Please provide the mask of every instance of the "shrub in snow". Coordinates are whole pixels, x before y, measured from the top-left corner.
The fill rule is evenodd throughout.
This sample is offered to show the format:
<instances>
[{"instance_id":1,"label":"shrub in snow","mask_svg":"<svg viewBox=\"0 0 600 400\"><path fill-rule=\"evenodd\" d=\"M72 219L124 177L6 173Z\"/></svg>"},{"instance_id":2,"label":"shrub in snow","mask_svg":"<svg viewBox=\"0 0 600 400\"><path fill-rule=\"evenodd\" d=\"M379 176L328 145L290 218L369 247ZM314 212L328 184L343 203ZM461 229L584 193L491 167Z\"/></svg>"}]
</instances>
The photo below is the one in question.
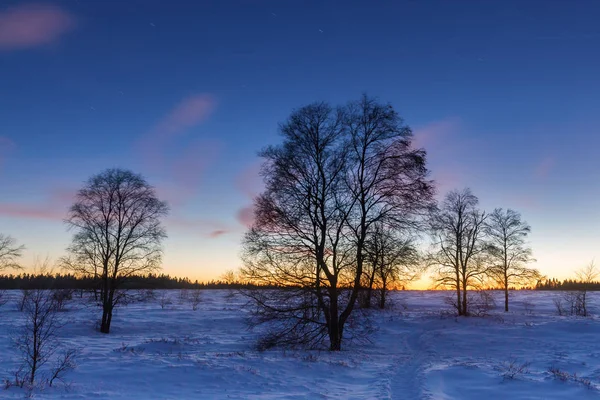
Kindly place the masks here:
<instances>
[{"instance_id":1,"label":"shrub in snow","mask_svg":"<svg viewBox=\"0 0 600 400\"><path fill-rule=\"evenodd\" d=\"M521 363L514 359L510 359L512 360L502 363L498 368L502 375L503 379L516 379L521 376L529 373L529 369L530 363L528 362Z\"/></svg>"},{"instance_id":2,"label":"shrub in snow","mask_svg":"<svg viewBox=\"0 0 600 400\"><path fill-rule=\"evenodd\" d=\"M21 365L14 375L14 381L5 380L5 387L13 385L21 387L33 387L38 384L51 386L56 380L63 381L64 375L75 366L76 350L72 349L61 349L57 336L58 331L64 324L58 313L59 309L54 291L36 289L25 292L22 299L22 310L25 315L23 327L14 339L15 347L19 352L21 357Z\"/></svg>"},{"instance_id":3,"label":"shrub in snow","mask_svg":"<svg viewBox=\"0 0 600 400\"><path fill-rule=\"evenodd\" d=\"M52 291L52 296L56 307L58 311L65 311L65 306L68 301L72 300L73 293L74 291L70 289L57 289Z\"/></svg>"},{"instance_id":4,"label":"shrub in snow","mask_svg":"<svg viewBox=\"0 0 600 400\"><path fill-rule=\"evenodd\" d=\"M571 374L565 371L563 371L558 368L554 366L551 366L548 371L555 379L565 382L571 381L577 383L581 384L590 389L594 387L593 386L590 380L579 376L575 373Z\"/></svg>"},{"instance_id":5,"label":"shrub in snow","mask_svg":"<svg viewBox=\"0 0 600 400\"><path fill-rule=\"evenodd\" d=\"M190 291L189 295L188 300L191 305L193 310L196 311L198 307L201 302L201 290L199 289L195 289Z\"/></svg>"},{"instance_id":6,"label":"shrub in snow","mask_svg":"<svg viewBox=\"0 0 600 400\"><path fill-rule=\"evenodd\" d=\"M553 300L558 316L589 316L589 311L587 305L586 291L569 291L560 294L556 297Z\"/></svg>"},{"instance_id":7,"label":"shrub in snow","mask_svg":"<svg viewBox=\"0 0 600 400\"><path fill-rule=\"evenodd\" d=\"M168 306L172 304L172 302L169 295L166 290L162 290L158 298L159 300L159 304L161 307L161 309L165 309Z\"/></svg>"}]
</instances>

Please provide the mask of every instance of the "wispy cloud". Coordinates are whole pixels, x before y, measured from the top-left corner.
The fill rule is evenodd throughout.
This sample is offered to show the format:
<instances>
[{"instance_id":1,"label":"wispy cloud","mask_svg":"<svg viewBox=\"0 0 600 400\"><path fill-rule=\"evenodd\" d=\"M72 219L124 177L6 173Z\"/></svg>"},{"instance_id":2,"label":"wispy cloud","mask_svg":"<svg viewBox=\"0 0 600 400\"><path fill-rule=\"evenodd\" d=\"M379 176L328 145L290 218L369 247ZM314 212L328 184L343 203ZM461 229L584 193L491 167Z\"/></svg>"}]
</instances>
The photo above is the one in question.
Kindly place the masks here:
<instances>
[{"instance_id":1,"label":"wispy cloud","mask_svg":"<svg viewBox=\"0 0 600 400\"><path fill-rule=\"evenodd\" d=\"M236 214L236 218L239 223L246 228L251 227L254 221L254 208L252 203L255 197L262 192L264 185L260 175L261 165L260 160L241 171L236 178L235 182L237 189L247 197L249 204L238 210Z\"/></svg>"},{"instance_id":2,"label":"wispy cloud","mask_svg":"<svg viewBox=\"0 0 600 400\"><path fill-rule=\"evenodd\" d=\"M228 233L228 231L223 229L219 229L221 230L215 230L211 232L210 232L209 236L212 238L217 238Z\"/></svg>"},{"instance_id":3,"label":"wispy cloud","mask_svg":"<svg viewBox=\"0 0 600 400\"><path fill-rule=\"evenodd\" d=\"M464 166L460 163L461 145L459 135L462 124L459 118L454 117L432 122L416 128L414 131L413 143L414 147L423 148L427 151L428 162L428 166L431 170L431 175L435 182L438 195L443 196L447 192L458 187L465 185L464 178L465 174L463 170Z\"/></svg>"},{"instance_id":4,"label":"wispy cloud","mask_svg":"<svg viewBox=\"0 0 600 400\"><path fill-rule=\"evenodd\" d=\"M65 218L70 205L73 203L76 191L73 189L52 189L49 193L45 201L31 204L23 203L0 203L0 215L12 218L26 218L52 220L61 220Z\"/></svg>"},{"instance_id":5,"label":"wispy cloud","mask_svg":"<svg viewBox=\"0 0 600 400\"><path fill-rule=\"evenodd\" d=\"M65 34L74 28L76 24L75 18L71 14L56 6L45 4L27 4L10 8L3 12L0 12L0 51L7 51L41 46L50 44L56 42Z\"/></svg>"},{"instance_id":6,"label":"wispy cloud","mask_svg":"<svg viewBox=\"0 0 600 400\"><path fill-rule=\"evenodd\" d=\"M460 129L460 119L454 117L452 118L447 118L439 121L435 121L416 128L413 133L413 146L417 148L424 148L428 150L439 147L446 144L452 140L452 136Z\"/></svg>"},{"instance_id":7,"label":"wispy cloud","mask_svg":"<svg viewBox=\"0 0 600 400\"><path fill-rule=\"evenodd\" d=\"M158 189L171 204L177 205L183 204L197 193L201 178L209 166L214 163L222 146L219 141L199 139L189 135L189 130L201 124L211 115L217 105L213 97L207 94L199 94L184 99L162 118L156 124L151 130L140 139L137 149L143 164L155 174L160 176L170 184Z\"/></svg>"}]
</instances>

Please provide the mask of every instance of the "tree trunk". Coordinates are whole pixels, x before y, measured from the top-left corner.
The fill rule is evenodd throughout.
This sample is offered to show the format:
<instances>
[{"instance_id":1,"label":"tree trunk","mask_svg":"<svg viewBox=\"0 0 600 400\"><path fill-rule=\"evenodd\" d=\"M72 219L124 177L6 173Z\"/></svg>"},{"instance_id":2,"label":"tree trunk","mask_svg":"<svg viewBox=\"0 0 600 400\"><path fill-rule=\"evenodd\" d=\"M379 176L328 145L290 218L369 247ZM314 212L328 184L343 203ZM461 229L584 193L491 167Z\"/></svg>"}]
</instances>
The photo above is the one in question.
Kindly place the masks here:
<instances>
[{"instance_id":1,"label":"tree trunk","mask_svg":"<svg viewBox=\"0 0 600 400\"><path fill-rule=\"evenodd\" d=\"M340 323L338 315L338 301L337 290L333 289L334 290L330 290L330 319L328 327L328 331L330 343L330 351L341 351L341 339L342 341L341 328Z\"/></svg>"},{"instance_id":2,"label":"tree trunk","mask_svg":"<svg viewBox=\"0 0 600 400\"><path fill-rule=\"evenodd\" d=\"M505 286L505 312L508 312L509 310L509 295L508 288L509 287Z\"/></svg>"},{"instance_id":3,"label":"tree trunk","mask_svg":"<svg viewBox=\"0 0 600 400\"><path fill-rule=\"evenodd\" d=\"M467 316L469 315L468 310L467 291L467 285L466 280L463 280L463 287L462 306L462 315Z\"/></svg>"},{"instance_id":4,"label":"tree trunk","mask_svg":"<svg viewBox=\"0 0 600 400\"><path fill-rule=\"evenodd\" d=\"M380 296L379 307L380 309L384 309L385 308L386 296L386 288L384 283L383 285L380 292Z\"/></svg>"}]
</instances>

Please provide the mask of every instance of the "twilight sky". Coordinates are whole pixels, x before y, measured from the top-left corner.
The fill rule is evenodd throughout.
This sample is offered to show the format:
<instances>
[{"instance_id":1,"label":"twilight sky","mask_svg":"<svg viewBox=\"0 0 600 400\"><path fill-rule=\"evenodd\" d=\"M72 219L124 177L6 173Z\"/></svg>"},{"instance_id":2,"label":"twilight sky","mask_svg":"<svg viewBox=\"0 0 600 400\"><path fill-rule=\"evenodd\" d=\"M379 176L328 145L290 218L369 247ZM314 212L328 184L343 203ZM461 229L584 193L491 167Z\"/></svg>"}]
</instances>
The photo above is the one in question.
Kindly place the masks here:
<instances>
[{"instance_id":1,"label":"twilight sky","mask_svg":"<svg viewBox=\"0 0 600 400\"><path fill-rule=\"evenodd\" d=\"M278 141L277 125L295 108L320 99L336 104L357 98L363 92L392 103L415 132L415 141L429 152L429 165L442 195L451 188L471 187L485 209L514 208L532 225L531 241L539 270L552 277L566 277L598 255L600 239L600 95L600 1L564 1L302 1L68 0L39 3L0 0L0 231L27 245L26 266L37 256L60 257L71 239L62 221L76 191L89 176L109 167L124 167L142 173L172 207L165 250L164 272L210 280L239 265L239 243L250 217L251 198L260 190L257 150Z\"/></svg>"}]
</instances>

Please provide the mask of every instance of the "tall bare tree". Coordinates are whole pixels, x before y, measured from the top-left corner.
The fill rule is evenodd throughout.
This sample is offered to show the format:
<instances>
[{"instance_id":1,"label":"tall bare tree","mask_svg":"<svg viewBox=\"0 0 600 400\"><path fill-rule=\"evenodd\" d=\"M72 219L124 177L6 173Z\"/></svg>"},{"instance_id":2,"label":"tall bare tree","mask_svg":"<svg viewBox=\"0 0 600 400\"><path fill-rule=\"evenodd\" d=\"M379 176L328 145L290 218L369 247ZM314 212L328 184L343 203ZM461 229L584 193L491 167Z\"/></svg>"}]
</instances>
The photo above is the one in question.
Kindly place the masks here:
<instances>
[{"instance_id":1,"label":"tall bare tree","mask_svg":"<svg viewBox=\"0 0 600 400\"><path fill-rule=\"evenodd\" d=\"M489 271L491 276L501 287L504 291L505 297L505 312L509 311L509 287L516 285L521 285L530 283L542 277L538 270L527 266L533 260L531 247L527 243L527 238L531 230L530 226L524 221L519 213L510 209L497 208L488 216L485 229L489 243L489 250L491 266Z\"/></svg>"},{"instance_id":2,"label":"tall bare tree","mask_svg":"<svg viewBox=\"0 0 600 400\"><path fill-rule=\"evenodd\" d=\"M432 206L434 190L432 182L428 178L425 150L413 148L411 144L412 132L390 104L383 104L363 94L360 100L348 104L346 111L347 125L350 138L349 147L349 167L346 176L347 189L354 206L347 220L352 236L352 244L355 249L356 276L349 305L340 318L347 317L352 310L358 293L367 255L366 247L368 238L375 230L378 223L385 223L389 228L404 233L412 231L420 226L421 218Z\"/></svg>"},{"instance_id":3,"label":"tall bare tree","mask_svg":"<svg viewBox=\"0 0 600 400\"><path fill-rule=\"evenodd\" d=\"M17 260L22 256L22 251L24 250L24 246L17 245L16 240L10 236L0 234L0 271L12 268L17 269L21 268Z\"/></svg>"},{"instance_id":4,"label":"tall bare tree","mask_svg":"<svg viewBox=\"0 0 600 400\"><path fill-rule=\"evenodd\" d=\"M324 103L315 103L295 111L279 129L284 141L282 145L269 147L260 153L264 161L262 172L266 189L255 201L255 223L244 239L244 267L241 272L244 280L266 285L286 286L286 290L270 291L253 291L249 293L255 303L254 322L267 323L273 328L263 340L263 346L282 344L315 346L328 336L331 350L339 350L341 345L341 331L339 320L340 287L349 282L342 282L344 270L352 266L342 250L344 222L348 208L341 191L346 159L344 144L343 114Z\"/></svg>"},{"instance_id":5,"label":"tall bare tree","mask_svg":"<svg viewBox=\"0 0 600 400\"><path fill-rule=\"evenodd\" d=\"M360 289L365 255L365 241L375 222L385 219L392 222L397 229L408 229L415 226L416 214L429 204L432 194L432 185L426 178L425 151L413 149L410 144L411 133L393 109L365 97L337 111L322 102L297 110L280 129L284 139L282 146L270 147L262 153L265 163L263 169L266 190L255 203L256 223L245 238L245 279L261 283L287 286L286 290L269 292L278 300L267 298L265 292L254 292L258 322L278 320L277 329L271 336L273 343L298 343L298 338L313 343L327 337L331 351L340 350L346 323L351 315Z\"/></svg>"},{"instance_id":6,"label":"tall bare tree","mask_svg":"<svg viewBox=\"0 0 600 400\"><path fill-rule=\"evenodd\" d=\"M429 259L430 264L436 268L436 285L440 287L449 288L456 292L456 299L455 306L459 315L469 315L468 302L468 290L475 287L482 282L488 271L484 258L487 245L484 241L486 214L478 209L478 199L468 188L461 191L453 190L447 194L439 210L435 212L431 220L431 230L433 242L433 250L430 254Z\"/></svg>"},{"instance_id":7,"label":"tall bare tree","mask_svg":"<svg viewBox=\"0 0 600 400\"><path fill-rule=\"evenodd\" d=\"M168 205L157 198L154 188L147 183L143 177L130 171L119 169L109 169L90 178L84 187L78 192L75 203L70 210L66 222L71 230L75 231L69 251L70 257L64 260L64 265L78 274L100 278L100 296L103 310L100 331L109 334L113 309L123 299L123 292L119 290L123 281L133 274L148 273L159 270L162 254L161 242L167 235L160 221L168 212Z\"/></svg>"}]
</instances>

